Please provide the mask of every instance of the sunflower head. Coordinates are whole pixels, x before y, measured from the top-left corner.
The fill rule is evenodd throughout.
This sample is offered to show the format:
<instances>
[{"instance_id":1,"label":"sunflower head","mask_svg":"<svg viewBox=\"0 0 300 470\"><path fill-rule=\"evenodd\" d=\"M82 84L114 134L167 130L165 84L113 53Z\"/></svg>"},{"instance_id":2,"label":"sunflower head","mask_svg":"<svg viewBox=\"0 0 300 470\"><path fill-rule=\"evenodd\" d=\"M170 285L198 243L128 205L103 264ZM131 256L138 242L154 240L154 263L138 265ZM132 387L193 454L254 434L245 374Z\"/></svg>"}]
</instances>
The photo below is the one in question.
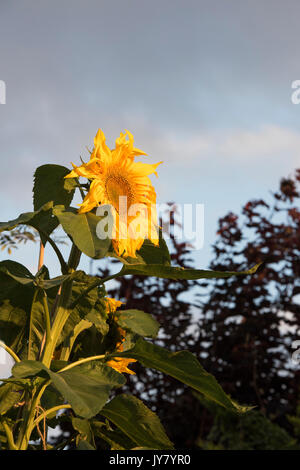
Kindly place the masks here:
<instances>
[{"instance_id":1,"label":"sunflower head","mask_svg":"<svg viewBox=\"0 0 300 470\"><path fill-rule=\"evenodd\" d=\"M89 162L83 163L80 167L73 164L73 170L65 177L86 177L90 182L90 187L80 207L79 212L84 213L102 205L109 205L113 208L114 226L113 247L118 255L136 257L136 251L140 249L146 237L157 246L159 241L157 226L156 201L156 193L149 176L154 173L157 177L156 168L161 163L151 164L134 161L136 156L146 155L144 152L134 147L134 140L132 134L128 131L120 134L115 143L115 148L111 150L106 144L103 131L99 130L94 140L94 148L91 153Z\"/></svg>"},{"instance_id":2,"label":"sunflower head","mask_svg":"<svg viewBox=\"0 0 300 470\"><path fill-rule=\"evenodd\" d=\"M106 364L111 367L117 371L121 373L136 374L132 370L127 367L131 363L136 362L136 359L116 357L111 360L109 360ZM106 297L106 313L109 315L113 314L120 305L122 305L122 302L115 299ZM116 351L123 352L123 344L126 338L126 332L123 328L117 327L119 339L115 347Z\"/></svg>"}]
</instances>

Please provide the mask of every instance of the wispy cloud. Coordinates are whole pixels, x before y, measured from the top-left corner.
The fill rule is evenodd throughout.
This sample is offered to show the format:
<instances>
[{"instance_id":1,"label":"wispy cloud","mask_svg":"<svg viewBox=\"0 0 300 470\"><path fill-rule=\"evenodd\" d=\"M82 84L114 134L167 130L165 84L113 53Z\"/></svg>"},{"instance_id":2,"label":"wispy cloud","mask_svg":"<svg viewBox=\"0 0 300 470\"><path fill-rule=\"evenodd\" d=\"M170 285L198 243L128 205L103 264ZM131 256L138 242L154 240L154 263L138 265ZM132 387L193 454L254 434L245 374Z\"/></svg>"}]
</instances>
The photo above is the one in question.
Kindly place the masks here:
<instances>
[{"instance_id":1,"label":"wispy cloud","mask_svg":"<svg viewBox=\"0 0 300 470\"><path fill-rule=\"evenodd\" d=\"M230 163L239 161L242 165L250 161L257 164L257 160L264 159L275 159L284 157L287 166L300 165L300 133L287 128L269 125L256 130L251 131L242 129L233 129L228 131L200 132L196 134L181 136L168 134L160 144L161 148L168 149L168 153L174 161L179 160L188 159L191 163L208 158L214 157L216 160L226 158L226 162Z\"/></svg>"}]
</instances>

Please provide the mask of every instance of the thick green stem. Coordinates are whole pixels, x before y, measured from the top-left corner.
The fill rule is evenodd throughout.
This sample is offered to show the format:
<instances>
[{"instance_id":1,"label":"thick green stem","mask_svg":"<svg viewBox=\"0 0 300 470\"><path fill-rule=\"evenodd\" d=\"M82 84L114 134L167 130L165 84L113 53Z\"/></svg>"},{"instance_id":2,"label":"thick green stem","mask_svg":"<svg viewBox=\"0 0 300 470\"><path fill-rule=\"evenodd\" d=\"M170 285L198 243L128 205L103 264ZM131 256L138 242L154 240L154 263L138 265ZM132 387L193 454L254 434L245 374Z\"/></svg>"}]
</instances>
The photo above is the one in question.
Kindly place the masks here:
<instances>
[{"instance_id":1,"label":"thick green stem","mask_svg":"<svg viewBox=\"0 0 300 470\"><path fill-rule=\"evenodd\" d=\"M48 380L39 386L41 387L37 390L32 399L28 404L25 411L25 415L23 419L22 427L21 427L17 444L17 448L20 450L27 450L28 445L32 431L34 427L34 421L36 409L44 392L47 387L51 382L51 380Z\"/></svg>"},{"instance_id":2,"label":"thick green stem","mask_svg":"<svg viewBox=\"0 0 300 470\"><path fill-rule=\"evenodd\" d=\"M46 344L51 341L51 321L49 309L48 304L47 295L45 291L43 291L43 304L45 316L46 334Z\"/></svg>"},{"instance_id":3,"label":"thick green stem","mask_svg":"<svg viewBox=\"0 0 300 470\"><path fill-rule=\"evenodd\" d=\"M11 429L8 424L4 421L1 423L4 429L7 438L9 449L10 450L17 450L17 447L14 441L13 433Z\"/></svg>"},{"instance_id":4,"label":"thick green stem","mask_svg":"<svg viewBox=\"0 0 300 470\"><path fill-rule=\"evenodd\" d=\"M59 300L51 331L50 337L50 341L46 344L42 360L44 364L48 367L50 366L57 342L64 326L69 316L70 312L70 308L69 303L71 296L72 290L73 280L68 280L63 283ZM79 264L81 253L75 245L73 244L70 254L68 264L68 272L74 272Z\"/></svg>"}]
</instances>

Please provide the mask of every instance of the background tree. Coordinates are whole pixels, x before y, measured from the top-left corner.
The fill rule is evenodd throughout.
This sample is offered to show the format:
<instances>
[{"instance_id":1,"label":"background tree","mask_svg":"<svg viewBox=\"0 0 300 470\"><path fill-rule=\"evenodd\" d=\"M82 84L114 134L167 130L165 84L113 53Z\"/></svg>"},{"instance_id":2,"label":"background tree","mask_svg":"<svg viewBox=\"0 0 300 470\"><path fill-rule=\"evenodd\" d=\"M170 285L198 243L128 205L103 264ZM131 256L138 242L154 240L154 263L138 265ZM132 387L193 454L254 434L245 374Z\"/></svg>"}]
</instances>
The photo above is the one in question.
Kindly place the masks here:
<instances>
[{"instance_id":1,"label":"background tree","mask_svg":"<svg viewBox=\"0 0 300 470\"><path fill-rule=\"evenodd\" d=\"M209 268L217 269L221 264L228 269L241 269L258 261L264 261L264 266L251 278L230 279L223 281L214 281L209 290L209 295L201 305L202 317L199 322L198 354L202 356L202 365L215 375L226 391L241 402L257 406L260 411L288 428L286 415L296 413L299 381L298 367L293 366L291 360L293 341L299 339L300 307L299 303L300 285L300 213L299 209L300 169L293 178L282 179L278 191L272 194L272 201L268 203L263 200L252 200L243 207L241 217L231 212L219 220L218 237L213 247L214 258Z\"/></svg>"}]
</instances>

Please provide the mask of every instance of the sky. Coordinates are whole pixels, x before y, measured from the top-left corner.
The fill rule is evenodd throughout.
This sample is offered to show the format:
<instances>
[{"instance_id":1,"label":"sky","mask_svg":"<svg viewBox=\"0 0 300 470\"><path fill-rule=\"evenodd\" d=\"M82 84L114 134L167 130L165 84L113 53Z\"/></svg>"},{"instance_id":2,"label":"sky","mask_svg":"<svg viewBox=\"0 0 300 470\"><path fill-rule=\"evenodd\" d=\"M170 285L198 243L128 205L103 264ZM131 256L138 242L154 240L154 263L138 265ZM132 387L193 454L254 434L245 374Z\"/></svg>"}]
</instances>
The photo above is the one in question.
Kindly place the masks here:
<instances>
[{"instance_id":1,"label":"sky","mask_svg":"<svg viewBox=\"0 0 300 470\"><path fill-rule=\"evenodd\" d=\"M299 18L300 4L297 0L278 1L274 0L152 0L93 0L11 1L0 0L0 79L6 83L6 104L0 104L0 156L1 160L0 221L6 221L32 209L32 181L35 167L51 162L69 167L71 161L79 163L81 155L86 160L98 128L102 128L111 147L121 131L128 129L134 134L136 146L147 152L146 162L164 162L158 169L158 179L154 179L158 202L205 204L205 241L202 249L193 252L197 268L207 268L216 236L217 220L230 210L238 212L243 204L253 198L267 198L270 190L275 190L281 177L291 175L300 164L300 106L292 103L292 82L300 78L299 44L300 40ZM32 272L36 271L38 246L30 244L14 253L14 259L26 265ZM53 275L58 274L58 264L48 246L45 261ZM88 261L84 258L80 267L89 270ZM8 257L7 252L0 252L0 260Z\"/></svg>"}]
</instances>

